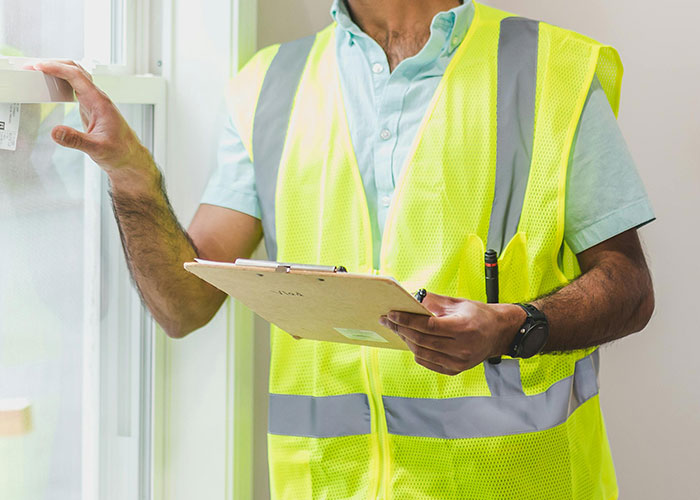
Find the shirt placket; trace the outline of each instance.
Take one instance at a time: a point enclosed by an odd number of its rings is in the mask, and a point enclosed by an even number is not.
[[[362,99],[364,106],[362,121],[366,128],[354,131],[353,139],[369,207],[373,238],[373,257],[375,268],[378,264],[382,236],[389,213],[400,173],[408,161],[406,132],[402,121],[414,81],[417,76],[433,77],[435,73],[444,69],[442,62],[457,47],[458,37],[451,40],[456,17],[453,12],[437,14],[431,26],[431,34],[426,44],[417,55],[403,60],[391,73],[386,55],[378,43],[359,29],[349,18],[347,13],[338,5],[338,11],[333,11],[343,32],[341,51],[347,46],[348,50],[343,65],[348,66],[351,57],[358,63],[351,78],[365,93]],[[411,126],[408,134],[415,135],[415,127]]]
[[[398,138],[398,127],[407,86],[409,82],[402,72],[394,71],[385,82],[381,94],[379,94],[377,125],[373,150],[379,227],[383,229],[391,202],[395,186],[394,169],[395,154]]]
[[[437,62],[439,51],[438,47],[442,47],[452,25],[448,19],[437,19],[433,25],[433,34],[421,54],[423,58],[413,58],[402,61],[389,76],[384,78],[381,87],[375,85],[375,100],[377,112],[377,129],[374,136],[373,158],[377,201],[377,214],[378,224],[382,233],[394,194],[398,174],[405,165],[397,165],[395,157],[399,133],[399,124],[404,106],[405,99],[415,74],[429,64],[434,66]],[[388,65],[384,66],[378,63],[372,63],[372,74],[388,74]],[[435,57],[425,53],[426,49],[431,52],[429,45],[437,46]],[[377,46],[382,58],[386,61],[385,53]]]

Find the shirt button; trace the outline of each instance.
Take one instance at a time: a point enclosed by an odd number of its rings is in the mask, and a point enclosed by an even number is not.
[[[373,73],[377,74],[382,73],[384,69],[381,63],[374,63],[372,67],[372,69]]]
[[[383,196],[381,199],[381,205],[385,208],[389,207],[390,206],[391,198],[388,196]]]
[[[387,129],[383,129],[380,133],[380,135],[381,139],[386,140],[390,139],[392,134],[391,135],[391,131]]]

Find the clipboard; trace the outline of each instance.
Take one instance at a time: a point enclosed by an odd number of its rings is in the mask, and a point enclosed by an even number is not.
[[[238,300],[270,323],[295,336],[307,339],[403,350],[408,350],[406,344],[391,330],[379,324],[379,318],[392,310],[404,311],[429,316],[433,315],[393,278],[362,274],[348,273],[341,267],[305,265],[246,259],[238,259],[235,263],[217,262],[197,259],[184,264],[185,269]]]

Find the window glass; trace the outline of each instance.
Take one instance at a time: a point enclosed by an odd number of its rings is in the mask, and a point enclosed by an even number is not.
[[[79,498],[80,487],[83,284],[83,158],[78,152],[58,148],[50,139],[49,132],[53,125],[79,121],[75,105],[36,104],[21,106],[19,131],[15,151],[0,150],[0,309],[0,400],[22,397],[24,417],[15,416],[26,423],[7,430],[0,437],[0,475],[0,497],[21,499],[48,498],[48,491],[57,499]],[[5,420],[13,419],[6,409]]]
[[[85,251],[91,240],[103,245],[120,245],[115,228],[108,228],[107,236],[86,231],[86,221],[94,219],[86,202],[86,169],[97,169],[82,153],[57,146],[48,135],[55,125],[63,124],[82,129],[77,105],[71,104],[25,104],[20,106],[20,119],[15,150],[0,149],[0,499],[25,500],[73,500],[82,498],[83,469],[99,472],[97,467],[85,468],[82,457],[86,406],[84,395],[86,338],[99,338],[103,348],[110,350],[95,358],[103,384],[111,380],[122,381],[123,388],[115,382],[89,412],[100,411],[100,448],[113,454],[115,447],[105,444],[113,428],[121,443],[135,442],[132,464],[139,466],[137,453],[142,435],[139,416],[147,409],[139,406],[143,399],[139,385],[149,367],[141,368],[140,352],[142,332],[127,321],[104,323],[106,319],[136,316],[120,305],[111,292],[118,283],[128,283],[123,257],[119,256],[122,271],[106,273],[114,265],[107,261],[102,262],[102,283],[88,287],[100,297],[88,297],[85,280],[91,276]],[[137,131],[147,135],[150,105],[120,107]],[[86,316],[102,318],[102,325],[86,332]],[[119,416],[119,428],[112,424],[111,414]],[[108,196],[102,191],[102,204],[108,209]]]
[[[58,57],[78,59],[83,58],[84,34],[83,0],[64,0],[60,1],[48,0],[1,0],[0,5],[0,44],[19,52],[23,55],[34,57]]]

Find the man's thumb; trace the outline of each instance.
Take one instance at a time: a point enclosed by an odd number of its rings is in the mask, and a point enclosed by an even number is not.
[[[66,126],[56,126],[52,131],[52,137],[55,142],[62,146],[82,151],[89,154],[91,152],[93,144],[90,140],[87,134]]]

